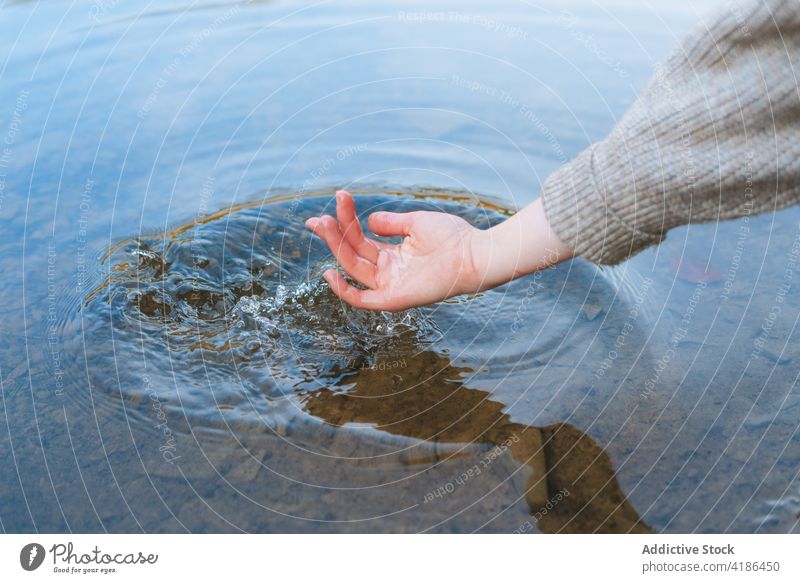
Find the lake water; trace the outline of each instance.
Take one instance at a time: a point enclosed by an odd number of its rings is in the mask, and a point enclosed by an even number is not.
[[[303,227],[304,218],[331,210],[336,187],[356,192],[359,211],[430,209],[454,212],[485,228],[534,199],[548,174],[608,132],[677,38],[717,2],[700,2],[681,8],[626,1],[439,3],[297,2],[95,2],[5,2],[0,9],[0,267],[0,463],[0,527],[6,532],[629,532],[797,532],[800,513],[799,341],[800,213],[796,208],[726,223],[676,229],[665,243],[611,269],[578,259],[485,293],[395,315],[354,310],[337,301],[319,275],[334,259]]]

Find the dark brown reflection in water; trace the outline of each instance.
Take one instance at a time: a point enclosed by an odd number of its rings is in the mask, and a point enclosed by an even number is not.
[[[457,378],[474,371],[453,366],[449,360],[431,351],[425,351],[417,354],[412,368],[365,368],[344,376],[334,388],[323,388],[310,393],[304,405],[308,412],[336,426],[352,423],[373,424],[376,429],[433,443],[469,444],[484,443],[508,449],[516,462],[533,470],[525,486],[525,500],[541,531],[549,533],[563,532],[576,533],[599,532],[607,533],[650,532],[618,485],[609,457],[590,437],[567,423],[535,427],[512,422],[501,403],[491,400],[488,392],[469,388]],[[430,464],[441,459],[413,459],[409,463]],[[442,459],[458,454],[446,453]],[[348,387],[346,392],[337,391],[342,387]]]

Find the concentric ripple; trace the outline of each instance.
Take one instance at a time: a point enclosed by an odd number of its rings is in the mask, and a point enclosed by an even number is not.
[[[558,419],[564,412],[548,412],[555,392],[567,400],[577,398],[564,394],[564,371],[570,371],[569,390],[584,391],[599,378],[597,373],[628,313],[626,301],[593,265],[572,262],[481,294],[397,313],[357,310],[338,300],[320,274],[336,263],[327,246],[304,228],[304,218],[334,211],[332,195],[259,201],[203,217],[162,234],[133,237],[117,244],[102,260],[103,281],[87,295],[80,314],[90,370],[95,371],[94,400],[117,394],[130,403],[133,418],[146,395],[155,393],[186,422],[182,430],[209,428],[230,431],[231,418],[248,432],[288,424],[308,415],[305,405],[321,390],[347,392],[354,374],[375,368],[403,377],[404,386],[420,386],[438,373],[417,357],[423,353],[439,353],[475,386],[493,392],[528,423]],[[482,229],[502,221],[508,212],[495,204],[457,193],[405,193],[358,194],[357,204],[362,220],[377,209],[401,212],[426,209],[457,214]],[[615,350],[615,368],[635,357],[638,351]]]

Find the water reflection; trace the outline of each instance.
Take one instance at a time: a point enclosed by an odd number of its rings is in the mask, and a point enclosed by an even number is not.
[[[428,442],[457,445],[463,447],[484,443],[496,446],[495,453],[507,448],[514,460],[531,470],[524,491],[525,500],[541,532],[604,533],[650,532],[620,488],[608,455],[588,436],[568,423],[534,427],[512,422],[501,403],[491,400],[489,392],[469,388],[459,379],[475,371],[453,366],[449,359],[430,351],[421,351],[410,363],[384,362],[346,374],[334,387],[312,391],[305,400],[304,409],[336,427],[350,423],[369,424],[380,430]],[[457,449],[433,458],[408,459],[406,463],[433,464],[457,455]],[[467,467],[462,475],[465,480],[491,463],[491,455],[472,467]]]

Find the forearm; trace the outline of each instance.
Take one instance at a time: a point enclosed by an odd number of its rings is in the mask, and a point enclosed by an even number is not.
[[[800,100],[798,96],[796,72],[800,64],[800,13],[795,0],[753,0],[728,8],[690,33],[658,70],[634,104],[608,136],[550,176],[544,184],[542,198],[549,223],[561,239],[579,255],[597,263],[615,264],[664,238],[670,228],[688,223],[721,220],[783,207],[800,201]]]
[[[477,290],[489,289],[565,260],[573,256],[571,249],[562,242],[550,227],[543,208],[541,199],[537,199],[505,221],[487,230],[477,231],[472,239],[472,253],[474,265],[475,280],[471,287]]]

